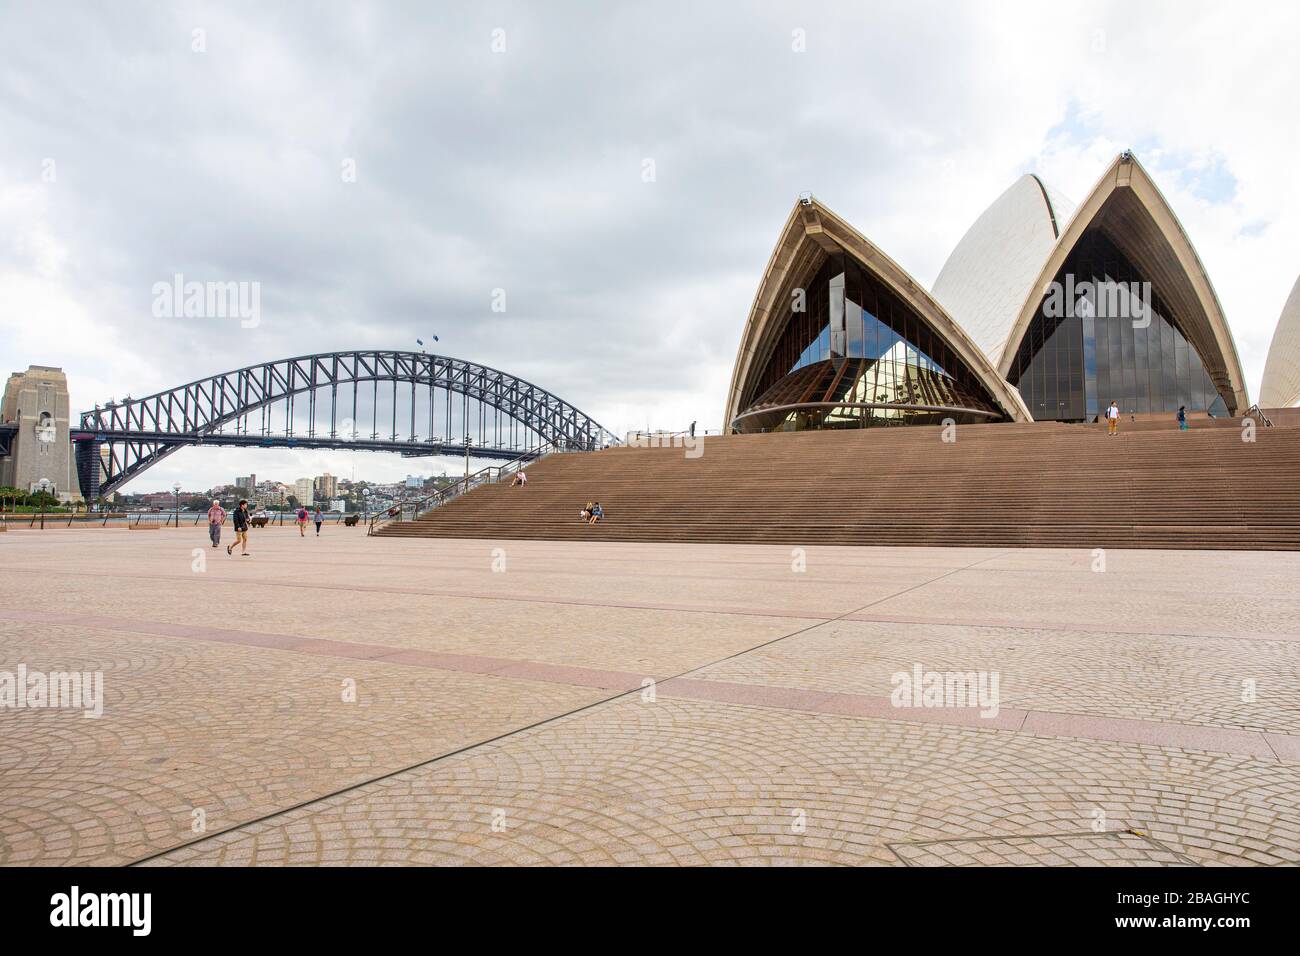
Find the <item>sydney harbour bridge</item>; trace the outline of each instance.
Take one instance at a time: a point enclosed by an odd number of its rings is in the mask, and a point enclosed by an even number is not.
[[[375,350],[326,353],[288,358],[221,373],[144,397],[110,402],[86,412],[70,428],[82,496],[89,502],[109,494],[180,448],[194,445],[318,449],[345,449],[396,452],[405,456],[464,455],[497,460],[517,459],[546,444],[588,451],[618,442],[615,436],[573,405],[545,389],[494,368],[449,357],[416,352]]]

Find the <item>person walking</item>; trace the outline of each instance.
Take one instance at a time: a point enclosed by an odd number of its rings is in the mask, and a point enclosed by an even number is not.
[[[1108,437],[1117,433],[1120,410],[1116,401],[1112,401],[1106,412],[1108,423]]]
[[[209,534],[212,548],[216,548],[220,546],[221,528],[225,521],[227,516],[219,501],[214,499],[208,511]]]
[[[321,528],[323,521],[323,516],[320,508],[318,505],[315,510],[313,518],[316,532],[316,537],[320,535]]]
[[[235,533],[235,542],[226,547],[228,555],[233,554],[233,549],[236,544],[241,545],[241,556],[248,556],[248,534],[250,519],[246,499],[241,499],[233,514],[233,521]]]
[[[1177,422],[1178,420],[1180,430],[1188,430],[1189,427],[1187,421],[1185,406],[1180,406],[1177,413]]]
[[[308,519],[308,513],[305,506],[300,506],[296,516],[297,523],[300,531],[300,537],[305,537],[305,531]]]

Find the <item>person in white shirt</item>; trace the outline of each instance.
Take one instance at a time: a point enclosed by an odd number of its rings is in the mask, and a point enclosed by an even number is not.
[[[1108,420],[1108,435],[1113,435],[1117,433],[1118,423],[1120,412],[1117,402],[1113,401],[1105,412]]]

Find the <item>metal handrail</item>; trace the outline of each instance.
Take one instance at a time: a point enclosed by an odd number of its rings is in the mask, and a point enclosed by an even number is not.
[[[714,436],[721,436],[726,433],[720,430],[697,429],[692,436],[690,428],[678,431],[656,430],[637,430],[629,433],[625,436],[626,442],[635,442],[643,439],[666,439],[692,437],[699,438]]]
[[[0,511],[0,524],[17,526],[22,524],[29,528],[65,527],[97,525],[104,528],[110,525],[137,526],[144,524],[156,524],[162,527],[168,527],[185,525],[197,527],[206,521],[206,511],[195,512],[183,511],[178,515],[171,511],[150,511],[106,510],[99,511],[23,512]],[[342,512],[329,512],[326,520],[333,524],[344,523],[349,514]],[[282,525],[285,512],[272,512],[266,517]]]
[[[367,529],[368,535],[391,523],[408,520],[406,516],[409,511],[412,520],[420,515],[441,505],[480,484],[485,483],[480,479],[486,474],[490,479],[490,473],[500,466],[488,466],[435,491],[431,494],[415,500],[400,502],[389,509],[377,512],[369,518]]]
[[[550,454],[570,450],[566,444],[554,441],[547,441],[502,465],[490,465],[418,499],[402,502],[395,506],[397,513],[379,512],[370,519],[366,534],[371,535],[391,523],[412,520],[481,485],[495,483]]]
[[[1246,415],[1254,414],[1265,427],[1273,427],[1273,423],[1263,412],[1258,403],[1256,403],[1247,410]]]

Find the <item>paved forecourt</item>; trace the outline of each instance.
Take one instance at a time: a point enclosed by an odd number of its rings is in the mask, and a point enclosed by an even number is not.
[[[287,529],[254,530],[249,559],[208,548],[204,529],[15,531],[0,537],[0,674],[102,673],[102,717],[74,707],[5,707],[0,710],[0,864],[620,863],[1083,864],[1238,865],[1300,863],[1300,600],[1294,588],[1300,553],[649,545],[588,542],[366,539],[363,530],[327,525],[320,539]],[[896,693],[905,680],[948,677],[948,694]]]

